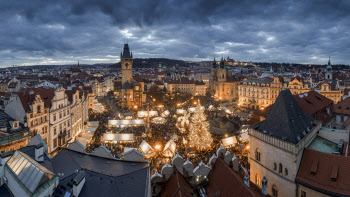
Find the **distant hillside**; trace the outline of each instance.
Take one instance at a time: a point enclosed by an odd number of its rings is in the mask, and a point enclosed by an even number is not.
[[[133,59],[133,67],[136,68],[154,67],[158,67],[159,64],[164,65],[168,67],[177,66],[186,66],[187,64],[186,62],[181,60],[177,60],[162,58],[137,58]],[[113,64],[109,67],[112,68],[119,68],[121,67],[121,63],[119,62],[120,63]]]

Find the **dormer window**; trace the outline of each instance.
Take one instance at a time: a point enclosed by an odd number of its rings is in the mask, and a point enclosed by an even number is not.
[[[37,113],[41,113],[41,106],[39,104],[37,107]]]

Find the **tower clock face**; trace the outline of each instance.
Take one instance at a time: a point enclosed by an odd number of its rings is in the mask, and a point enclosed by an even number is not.
[[[128,63],[125,63],[125,68],[128,69]]]

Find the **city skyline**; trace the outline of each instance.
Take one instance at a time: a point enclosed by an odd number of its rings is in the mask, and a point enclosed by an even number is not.
[[[284,62],[326,64],[330,55],[334,64],[350,64],[347,55],[350,51],[349,35],[350,17],[348,12],[350,5],[349,1],[310,1],[306,2],[278,1],[253,2],[227,1],[176,2],[170,1],[138,1],[137,3],[125,1],[116,2],[112,1],[94,2],[66,1],[48,2],[34,1],[27,3],[22,1],[10,2],[0,2],[2,22],[0,54],[0,67],[6,67],[16,65],[75,64],[78,60],[83,64],[106,63],[114,63],[119,61],[120,48],[126,42],[132,45],[134,56],[140,58],[160,57],[194,61],[211,60],[215,57],[228,56],[236,60],[259,62]]]

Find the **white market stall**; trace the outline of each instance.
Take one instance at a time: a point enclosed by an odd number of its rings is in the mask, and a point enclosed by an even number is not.
[[[166,117],[170,114],[169,110],[164,111],[161,115],[162,117]]]
[[[192,113],[198,108],[196,107],[192,107],[187,109],[189,110],[188,111],[191,113]],[[201,109],[203,110],[206,108],[203,106],[201,106]]]
[[[185,114],[186,112],[186,110],[182,109],[177,109],[176,112],[176,114]]]
[[[123,127],[136,126],[140,126],[144,124],[144,119],[133,119],[131,120],[108,120],[108,125],[112,127]]]
[[[140,118],[147,117],[148,115],[148,111],[138,111],[138,117]],[[158,111],[149,111],[149,118],[150,117],[158,116]]]
[[[149,153],[149,151],[153,150],[151,146],[150,146],[144,139],[140,145],[140,148],[145,155],[148,153]]]
[[[163,155],[166,157],[171,157],[175,154],[176,146],[175,142],[172,139],[168,141],[164,147],[163,151]]]
[[[234,146],[237,142],[237,140],[235,136],[230,136],[232,137],[229,137],[222,139],[223,146],[226,147]]]
[[[164,123],[165,122],[165,118],[161,117],[156,117],[152,119],[153,123],[160,124]]]
[[[134,140],[134,134],[130,133],[117,133],[119,134],[113,133],[104,133],[103,136],[103,140],[104,142],[125,143],[133,142]]]

